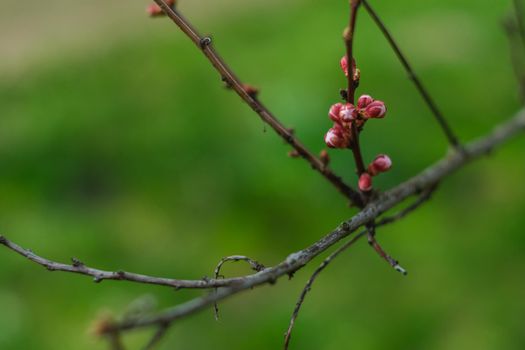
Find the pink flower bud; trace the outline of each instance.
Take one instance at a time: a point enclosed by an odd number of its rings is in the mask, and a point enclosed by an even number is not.
[[[340,115],[340,120],[345,123],[349,123],[357,118],[358,114],[357,110],[353,104],[347,103],[341,107],[339,115]]]
[[[346,77],[347,76],[348,78],[348,59],[346,55],[344,55],[340,61],[340,65]]]
[[[150,17],[160,17],[165,15],[164,11],[155,3],[156,4],[152,4],[147,7],[146,11]],[[168,6],[173,8],[176,4],[176,0],[165,0],[165,2]]]
[[[163,10],[156,4],[150,4],[146,9],[146,11],[150,17],[156,17],[163,16],[164,14]]]
[[[358,182],[358,186],[361,191],[366,192],[370,191],[372,188],[372,177],[366,172],[362,174],[361,175]]]
[[[329,111],[329,118],[335,122],[339,123],[341,122],[340,115],[341,107],[342,109],[343,105],[342,103],[337,103],[333,105],[332,105]]]
[[[388,171],[391,167],[392,166],[392,162],[390,158],[386,155],[380,153],[368,167],[368,171],[370,175],[374,176],[380,173]]]
[[[374,99],[369,95],[361,95],[363,96],[359,97],[357,104],[357,108],[359,109],[363,109],[365,108],[373,102],[374,102]]]
[[[344,129],[338,124],[336,124],[325,134],[325,142],[328,147],[333,148],[347,148],[349,145],[349,137],[345,133]]]
[[[364,110],[362,113],[365,118],[383,118],[386,114],[387,110],[385,105],[383,101],[376,100],[368,105]]]
[[[348,60],[346,55],[345,55],[341,58],[340,63],[340,65],[346,77],[347,76],[348,78],[349,73],[349,69]],[[354,73],[353,80],[355,81],[359,81],[360,77],[360,71],[357,69],[356,64],[354,58],[352,61],[352,70]]]

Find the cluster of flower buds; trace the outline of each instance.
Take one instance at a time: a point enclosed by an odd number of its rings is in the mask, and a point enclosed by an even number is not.
[[[146,11],[150,17],[160,17],[165,15],[164,11],[161,9],[162,8],[155,3],[154,4],[150,4],[146,9]],[[174,8],[176,4],[176,0],[165,0],[165,2],[169,7]]]
[[[384,118],[387,112],[386,106],[384,102],[373,98],[369,95],[361,95],[355,105],[351,103],[337,103],[331,106],[329,110],[329,117],[334,123],[333,127],[329,129],[325,136],[325,142],[328,147],[333,148],[354,148],[353,135],[362,131],[362,129],[367,120]],[[393,164],[387,155],[382,154],[377,156],[371,164],[359,175],[358,186],[361,191],[368,192],[372,190],[372,177],[389,170]],[[356,66],[355,59],[350,64],[346,54],[340,61],[341,67],[347,78],[352,71],[353,73],[352,79],[354,83],[359,83],[360,73]]]
[[[387,111],[384,102],[378,100],[374,100],[370,95],[362,95],[358,100],[357,107],[350,103],[337,103],[331,106],[329,113],[330,120],[334,121],[334,125],[328,132],[325,137],[325,141],[328,147],[333,148],[346,148],[350,146],[351,138],[351,129],[353,124],[360,129],[368,119],[377,118],[383,118]]]
[[[359,189],[364,192],[368,192],[372,190],[372,177],[384,172],[388,171],[392,166],[392,161],[387,155],[381,154],[375,157],[373,162],[368,165],[367,171],[362,174],[359,179],[358,184]]]

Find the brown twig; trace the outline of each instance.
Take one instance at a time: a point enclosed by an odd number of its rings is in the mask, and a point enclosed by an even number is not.
[[[451,145],[456,149],[461,150],[460,142],[430,94],[417,75],[408,60],[406,56],[402,51],[390,32],[375,10],[371,6],[368,0],[362,0],[363,5],[387,40],[406,71],[410,80],[415,84],[416,88],[422,97],[436,119]]]
[[[348,70],[347,74],[348,82],[346,97],[346,102],[353,104],[355,103],[355,91],[358,85],[358,81],[356,81],[356,68],[353,52],[353,46],[357,16],[360,4],[360,0],[351,0],[350,4],[349,25],[345,30],[343,36],[346,49],[346,56],[348,64]],[[352,123],[351,128],[351,143],[349,148],[351,149],[356,167],[356,170],[358,177],[366,171],[360,147],[359,136],[359,132],[357,128],[356,123]]]
[[[125,350],[125,347],[122,341],[120,334],[120,332],[116,331],[117,332],[112,332],[107,334],[106,337],[109,343],[109,346],[110,350]]]
[[[517,19],[515,19],[519,16],[516,12],[514,15],[504,19],[502,23],[507,35],[508,39],[511,61],[517,83],[518,83],[519,96],[522,104],[525,104],[525,53],[525,46],[523,46],[520,37]]]
[[[161,341],[166,334],[169,329],[169,324],[160,324],[158,328],[155,332],[151,339],[148,342],[143,349],[146,350],[150,350],[154,349],[157,344]]]
[[[517,27],[519,35],[521,39],[522,45],[525,50],[525,24],[524,20],[525,12],[523,8],[523,0],[513,0],[514,9],[516,20]]]
[[[356,83],[355,79],[356,67],[354,58],[353,53],[353,42],[357,18],[358,11],[360,4],[360,0],[350,0],[350,5],[349,24],[343,35],[345,43],[346,49],[346,54],[348,65],[348,70],[347,74],[348,84],[346,98],[347,102],[353,104],[355,100],[355,95]]]
[[[386,261],[397,271],[403,274],[403,275],[407,275],[407,271],[399,265],[398,261],[390,256],[382,247],[377,241],[375,237],[376,235],[376,227],[374,222],[370,222],[372,223],[367,224],[367,232],[368,242],[370,246],[374,248],[378,255]]]
[[[283,125],[258,99],[253,97],[245,88],[245,86],[227,65],[214,49],[210,37],[202,37],[192,25],[175,9],[170,7],[162,0],[154,0],[163,10],[167,15],[202,52],[221,76],[228,86],[236,92],[259,116],[267,124],[286,142],[295,149],[302,158],[309,162],[312,167],[322,175],[356,206],[362,207],[363,203],[360,194],[350,186],[344,183],[342,179],[331,171],[323,162],[305,147],[290,130]]]

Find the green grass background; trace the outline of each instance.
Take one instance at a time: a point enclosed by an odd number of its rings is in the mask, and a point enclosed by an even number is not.
[[[17,57],[18,47],[8,41],[0,42],[0,54],[6,58],[0,69],[0,232],[45,257],[66,262],[72,255],[95,267],[180,278],[210,276],[217,261],[225,255],[247,254],[270,266],[313,242],[355,213],[332,187],[302,161],[287,158],[288,147],[235,95],[222,87],[219,77],[191,43],[166,20],[149,21],[143,14],[144,1],[126,4],[97,2],[99,7],[87,14],[76,4],[54,0],[39,23],[26,18],[38,18],[39,7],[30,11],[13,2],[4,4],[2,20],[14,36],[24,29],[34,41]],[[406,279],[391,270],[363,241],[335,261],[319,278],[300,313],[291,349],[525,349],[525,185],[525,140],[521,136],[487,158],[471,165],[444,182],[432,201],[403,221],[379,230],[380,242],[410,271]],[[323,134],[331,126],[326,114],[345,82],[337,63],[344,52],[340,36],[347,18],[346,1],[203,1],[179,6],[206,33],[212,33],[217,48],[242,79],[261,88],[261,100],[315,152],[323,148]],[[511,7],[509,1],[435,0],[373,1],[463,141],[486,132],[519,109],[507,42],[499,22]],[[47,272],[4,249],[0,251],[0,349],[105,349],[107,344],[88,332],[93,321],[107,313],[119,318],[132,305],[148,300],[159,310],[201,294],[196,292],[108,281],[96,285],[86,277]],[[380,153],[389,153],[395,168],[375,181],[384,190],[417,173],[447,152],[446,141],[384,40],[365,12],[360,15],[355,48],[363,79],[359,91],[387,101],[389,113],[385,120],[371,122],[361,137],[366,160]],[[320,259],[297,273],[294,279],[257,289],[221,303],[222,319],[216,323],[210,309],[176,324],[159,349],[279,349],[297,296]],[[333,168],[355,183],[350,152],[330,151]],[[130,349],[139,349],[152,332],[144,329],[124,338]],[[228,277],[250,272],[241,264],[225,267]],[[113,15],[118,19],[100,29],[96,23]],[[48,33],[38,30],[56,23],[61,26]]]

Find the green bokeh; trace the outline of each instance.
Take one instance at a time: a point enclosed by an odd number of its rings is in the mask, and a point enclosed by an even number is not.
[[[287,158],[288,148],[231,92],[224,89],[216,73],[194,47],[166,20],[150,21],[137,15],[133,25],[142,30],[111,43],[106,50],[64,53],[37,63],[20,73],[6,75],[0,82],[0,231],[9,238],[45,256],[64,262],[73,256],[101,268],[183,278],[197,278],[212,274],[216,262],[225,255],[245,254],[271,265],[322,236],[354,213],[336,191],[302,161]],[[446,180],[432,201],[403,221],[380,230],[380,241],[411,272],[406,279],[395,273],[362,242],[341,257],[320,277],[303,307],[292,342],[292,349],[525,349],[525,234],[524,138],[520,139]],[[261,100],[313,150],[322,150],[324,133],[331,125],[325,113],[345,81],[337,64],[344,51],[340,37],[347,15],[346,1],[326,2],[309,0],[274,3],[196,20],[203,32],[213,33],[215,45],[239,76],[261,88]],[[469,0],[401,0],[380,3],[376,6],[463,141],[478,136],[519,108],[506,38],[499,23],[511,6],[505,2],[480,2]],[[187,300],[201,293],[107,281],[96,285],[83,276],[50,273],[5,250],[0,250],[0,349],[104,349],[107,345],[89,333],[90,325],[102,314],[122,315],[136,299],[154,299],[159,309]],[[395,164],[393,170],[377,179],[376,186],[384,190],[415,174],[446,153],[447,145],[435,122],[372,21],[364,13],[360,16],[355,49],[363,80],[359,91],[386,100],[390,111],[387,119],[371,122],[361,140],[368,161],[378,153],[389,153]],[[316,263],[298,272],[293,280],[262,287],[221,304],[222,319],[216,323],[210,309],[175,325],[160,349],[279,349],[296,299]],[[354,183],[350,153],[331,150],[333,168]],[[138,349],[152,331],[140,331],[125,338],[131,349]],[[226,267],[228,277],[249,272],[240,264]],[[201,1],[210,14],[222,4]],[[98,39],[111,41],[111,31]],[[199,13],[197,5],[187,16]],[[143,3],[131,5],[142,11]]]

